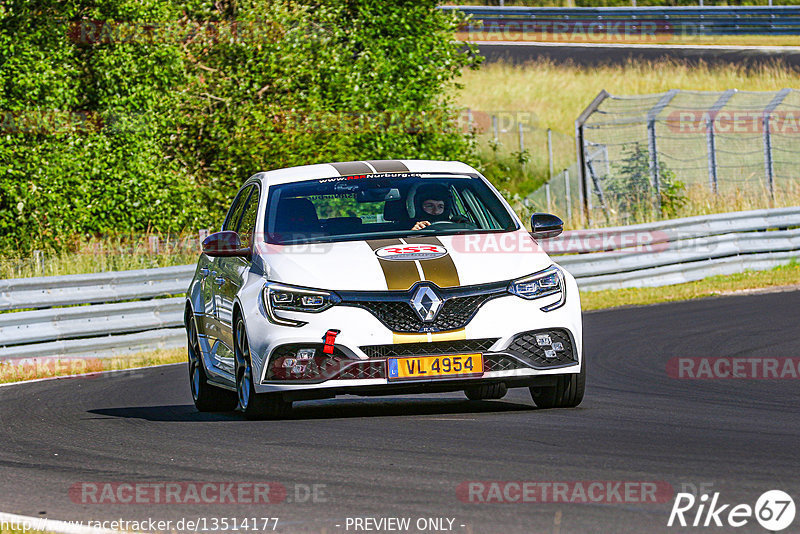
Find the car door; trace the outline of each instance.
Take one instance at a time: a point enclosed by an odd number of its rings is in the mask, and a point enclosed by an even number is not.
[[[234,300],[245,280],[251,264],[251,258],[235,257],[219,257],[217,261],[215,284],[217,296],[217,315],[222,333],[222,340],[229,349],[233,350],[233,330],[232,317]],[[255,185],[249,185],[242,193],[242,207],[241,214],[235,225],[227,229],[239,232],[243,248],[251,245],[258,208],[259,196],[259,188]]]
[[[229,381],[233,380],[234,364],[230,326],[222,322],[221,318],[226,317],[225,311],[221,309],[225,304],[225,279],[222,273],[226,267],[225,262],[226,258],[216,257],[206,265],[208,272],[204,280],[204,287],[208,296],[211,300],[212,306],[207,306],[213,314],[208,316],[205,329],[210,347],[209,359],[207,368],[212,377]],[[236,231],[241,220],[242,213],[251,192],[252,187],[248,186],[240,191],[235,198],[229,210],[221,229]]]

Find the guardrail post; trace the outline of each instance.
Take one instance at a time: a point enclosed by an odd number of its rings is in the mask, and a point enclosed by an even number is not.
[[[587,164],[585,150],[584,129],[584,125],[586,121],[610,95],[604,88],[575,121],[575,132],[577,159],[578,177],[580,189],[580,197],[583,209],[584,219],[584,224],[587,228],[591,223],[589,192],[587,185]]]
[[[736,89],[731,89],[724,92],[710,109],[706,123],[708,159],[709,184],[712,191],[715,195],[718,194],[717,160],[716,155],[715,129],[714,126],[716,117],[719,111],[725,106],[732,96],[736,93]]]
[[[770,125],[771,115],[777,106],[779,106],[791,91],[791,89],[783,89],[777,93],[773,99],[764,110],[762,120],[764,154],[765,172],[766,180],[770,195],[770,206],[773,207],[775,202],[774,179],[774,170],[772,149]]]

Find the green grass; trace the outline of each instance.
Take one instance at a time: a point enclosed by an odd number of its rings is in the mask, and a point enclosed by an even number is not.
[[[633,95],[658,93],[673,89],[701,91],[722,91],[733,88],[743,91],[776,91],[786,87],[800,87],[800,71],[792,70],[778,64],[765,64],[755,69],[733,66],[686,65],[668,61],[658,62],[632,62],[622,66],[607,66],[587,68],[538,60],[521,66],[504,63],[485,64],[478,70],[464,70],[461,82],[464,87],[457,95],[458,105],[475,110],[494,111],[522,111],[533,114],[540,129],[551,128],[570,137],[574,136],[574,121],[603,88],[613,95]]]
[[[77,236],[60,251],[42,251],[40,262],[33,253],[23,256],[16,254],[0,255],[0,279],[77,274],[163,267],[195,263],[200,253],[199,237],[195,233],[176,236],[149,234],[142,236],[117,236],[95,237]],[[159,238],[158,250],[152,250],[150,243],[151,235]]]
[[[789,264],[765,271],[746,271],[738,274],[716,276],[693,282],[652,288],[636,288],[587,292],[581,292],[581,303],[584,311],[627,306],[635,306],[716,296],[758,289],[800,285],[800,264],[794,261]]]

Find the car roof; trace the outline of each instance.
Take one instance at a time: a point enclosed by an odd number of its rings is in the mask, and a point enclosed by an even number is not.
[[[299,166],[262,172],[255,175],[251,179],[259,180],[265,185],[274,185],[309,180],[353,175],[381,173],[387,172],[398,173],[406,172],[413,173],[478,173],[474,168],[464,163],[456,161],[414,160],[365,160],[361,161],[340,162]]]

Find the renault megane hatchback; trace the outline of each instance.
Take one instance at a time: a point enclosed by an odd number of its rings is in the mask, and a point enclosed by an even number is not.
[[[185,321],[188,337],[191,394],[200,411],[231,411],[238,406],[248,419],[285,416],[295,401],[353,395],[420,394],[463,390],[469,399],[498,399],[511,387],[528,387],[537,407],[575,407],[583,398],[585,378],[579,295],[574,278],[554,263],[536,242],[560,234],[563,224],[555,215],[533,214],[530,234],[494,187],[472,167],[460,162],[382,160],[311,165],[259,173],[247,180],[238,192],[219,232],[208,235],[187,295]]]

